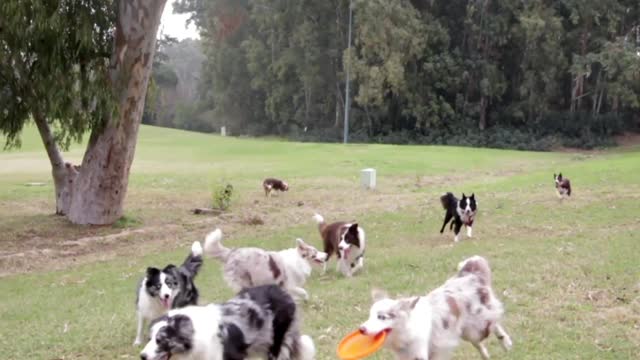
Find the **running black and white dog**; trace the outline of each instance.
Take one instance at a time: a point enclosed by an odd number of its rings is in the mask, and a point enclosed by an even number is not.
[[[561,199],[565,196],[570,197],[571,195],[571,184],[569,179],[563,177],[562,173],[557,174],[557,176],[554,172],[554,179],[557,195]]]
[[[450,225],[450,229],[453,228],[455,234],[454,241],[459,242],[459,233],[463,224],[467,227],[467,236],[472,238],[472,228],[477,211],[477,203],[474,194],[467,198],[463,192],[462,197],[459,201],[451,192],[446,192],[440,199],[443,207],[446,212],[443,225],[439,233],[443,233],[445,227],[449,221],[453,220]]]
[[[191,252],[180,267],[170,264],[161,270],[154,267],[147,268],[146,275],[140,283],[137,292],[136,306],[138,319],[137,334],[133,345],[138,345],[142,343],[143,330],[144,322],[155,319],[168,312],[169,310],[197,304],[199,294],[193,280],[196,276],[203,262],[203,250],[201,244],[197,241],[192,244]]]
[[[151,338],[141,353],[141,360],[242,360],[255,357],[272,360],[312,360],[315,355],[315,347],[310,336],[300,335],[296,306],[290,295],[276,285],[266,285],[243,290],[226,303],[203,306],[190,306],[185,308],[172,310],[166,315],[155,321],[151,326]]]

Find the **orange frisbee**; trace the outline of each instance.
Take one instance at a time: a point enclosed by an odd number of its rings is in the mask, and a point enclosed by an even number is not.
[[[383,346],[387,334],[387,330],[382,332],[373,337],[361,334],[357,329],[343,338],[338,346],[337,351],[338,357],[343,360],[357,360],[362,359],[376,352]]]

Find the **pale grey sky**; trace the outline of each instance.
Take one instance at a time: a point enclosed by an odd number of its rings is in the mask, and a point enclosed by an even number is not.
[[[185,28],[186,22],[188,15],[184,14],[173,14],[173,4],[174,0],[169,0],[166,5],[162,17],[160,31],[162,33],[179,39],[180,40],[187,38],[199,38],[199,35],[194,25],[192,24],[187,28]]]

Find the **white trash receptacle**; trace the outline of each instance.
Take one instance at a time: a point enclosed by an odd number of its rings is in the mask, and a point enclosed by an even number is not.
[[[221,136],[224,136],[222,137],[226,136],[226,127],[224,126],[223,125],[220,129]]]
[[[361,183],[363,188],[368,189],[375,189],[376,185],[376,170],[372,168],[369,168],[361,170]]]

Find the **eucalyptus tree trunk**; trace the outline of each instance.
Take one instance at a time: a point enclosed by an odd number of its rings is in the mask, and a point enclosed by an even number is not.
[[[130,170],[134,155],[155,48],[157,33],[166,0],[119,0],[115,28],[114,45],[109,68],[109,80],[119,106],[117,116],[108,119],[103,127],[93,129],[89,141],[81,166],[74,166],[64,161],[53,140],[53,136],[45,118],[35,113],[34,118],[51,162],[56,194],[56,213],[67,216],[70,221],[76,224],[92,224],[96,225],[111,224],[122,216],[124,199],[127,191]]]

